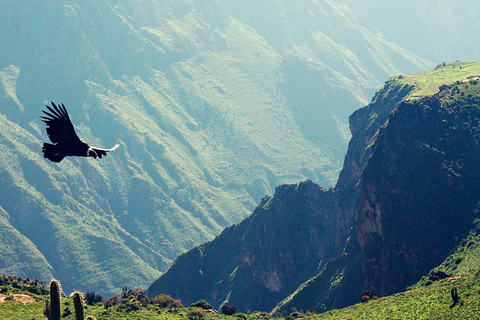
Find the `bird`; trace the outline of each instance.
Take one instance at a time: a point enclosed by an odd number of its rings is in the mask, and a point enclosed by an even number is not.
[[[43,156],[53,162],[59,163],[67,156],[72,156],[100,158],[107,155],[107,153],[116,150],[120,145],[118,141],[112,149],[106,149],[93,147],[79,138],[76,133],[67,111],[63,103],[57,105],[51,101],[52,107],[46,105],[48,112],[42,109],[42,112],[47,116],[40,116],[46,124],[46,131],[49,138],[53,144],[48,143],[44,143],[42,148]]]

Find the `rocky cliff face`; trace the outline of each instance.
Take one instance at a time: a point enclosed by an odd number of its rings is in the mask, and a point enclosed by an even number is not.
[[[341,236],[335,233],[339,228],[337,219],[332,219],[333,190],[326,190],[309,181],[296,185],[284,185],[277,187],[273,197],[266,197],[251,216],[238,225],[228,228],[217,238],[178,257],[167,272],[148,289],[148,294],[152,297],[161,293],[168,293],[181,300],[183,304],[189,304],[201,298],[206,299],[218,308],[223,302],[236,305],[239,310],[248,311],[271,309],[287,294],[291,293],[298,285],[305,281],[330,257],[338,254],[342,248]]]
[[[478,214],[476,210],[480,199],[479,154],[480,150],[479,129],[480,86],[474,81],[445,87],[437,95],[417,101],[401,103],[391,116],[387,126],[379,132],[372,155],[363,173],[357,219],[357,237],[363,252],[363,265],[366,287],[375,286],[381,295],[388,295],[403,289],[413,283],[442,261],[460,239],[464,237],[473,226],[472,222]]]
[[[324,311],[333,308],[339,308],[359,302],[362,291],[374,287],[380,297],[404,290],[406,286],[413,284],[444,260],[454,248],[457,242],[468,234],[478,213],[480,178],[478,170],[480,163],[479,119],[480,115],[480,86],[478,80],[460,82],[450,86],[443,86],[438,94],[418,100],[401,102],[375,136],[368,159],[361,175],[358,198],[355,207],[356,220],[344,254],[328,263],[325,268],[277,306],[274,311],[279,314],[287,314],[295,309]]]
[[[370,104],[354,113],[350,118],[352,137],[339,180],[334,189],[326,190],[311,182],[279,186],[273,197],[266,197],[252,215],[238,225],[228,228],[217,238],[178,257],[170,269],[149,288],[149,294],[169,293],[187,304],[203,297],[218,307],[223,303],[235,304],[240,311],[268,310],[285,315],[294,310],[324,310],[343,307],[360,301],[361,291],[374,287],[380,296],[395,293],[414,283],[443,260],[454,247],[457,241],[467,234],[477,216],[480,197],[480,174],[477,169],[480,165],[480,81],[469,80],[441,87],[439,93],[416,100],[402,100],[415,88],[394,78],[378,92]]]
[[[388,118],[389,113],[414,87],[406,85],[400,85],[393,80],[376,94],[371,104],[355,112],[350,118],[350,126],[353,135],[339,180],[335,188],[326,190],[309,181],[294,185],[284,185],[276,188],[274,197],[266,197],[251,216],[238,225],[228,228],[217,238],[178,257],[167,272],[158,279],[147,291],[151,297],[161,293],[169,293],[186,305],[201,298],[206,299],[218,308],[222,303],[235,304],[240,311],[270,310],[286,297],[294,292],[303,283],[322,270],[329,261],[341,255],[355,219],[355,205],[359,194],[358,183],[372,148],[367,148],[374,140],[375,134]]]

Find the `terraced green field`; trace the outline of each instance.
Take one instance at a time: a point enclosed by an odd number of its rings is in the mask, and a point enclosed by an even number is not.
[[[433,95],[439,91],[439,87],[443,85],[448,85],[458,81],[464,81],[470,78],[480,77],[480,62],[455,62],[451,63],[439,64],[436,69],[431,71],[419,73],[398,76],[393,77],[402,83],[415,85],[416,89],[410,93],[407,99],[414,99],[429,95]]]

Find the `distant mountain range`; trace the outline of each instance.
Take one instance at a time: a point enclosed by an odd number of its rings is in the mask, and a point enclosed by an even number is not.
[[[390,75],[425,70],[433,65],[385,39],[378,30],[361,21],[345,7],[329,1],[278,1],[270,5],[264,2],[202,1],[147,1],[125,0],[113,2],[103,0],[77,1],[56,0],[47,2],[5,1],[0,8],[0,115],[1,129],[0,178],[0,273],[48,280],[53,277],[60,280],[65,291],[90,290],[106,295],[116,292],[123,286],[145,287],[161,275],[176,255],[212,238],[225,228],[246,218],[266,194],[272,194],[277,185],[310,179],[327,187],[335,184],[349,136],[346,120],[349,114],[365,103]],[[56,165],[41,157],[41,144],[48,139],[39,117],[45,103],[65,103],[80,136],[94,145],[108,147],[119,141],[121,146],[114,154],[102,160],[70,158]],[[338,244],[330,250],[338,251]]]
[[[275,195],[264,198],[253,214],[239,224],[226,229],[218,237],[177,257],[168,270],[148,290],[150,297],[165,292],[179,299],[186,305],[201,298],[207,299],[217,308],[224,304],[233,304],[241,311],[265,310],[284,316],[295,310],[312,310],[320,312],[361,302],[362,291],[375,289],[375,296],[391,295],[417,283],[444,260],[479,222],[480,178],[478,170],[480,163],[480,63],[459,62],[440,66],[431,72],[393,77],[378,91],[370,104],[354,112],[350,118],[352,136],[339,180],[334,188],[327,190],[310,181],[276,187]]]

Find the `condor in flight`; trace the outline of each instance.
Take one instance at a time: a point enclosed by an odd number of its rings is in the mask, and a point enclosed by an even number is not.
[[[107,152],[113,151],[119,147],[118,141],[112,149],[105,149],[92,147],[78,137],[72,124],[66,109],[63,104],[57,106],[52,102],[53,109],[47,105],[46,108],[51,112],[43,111],[42,112],[49,117],[41,116],[42,120],[47,125],[46,130],[48,136],[53,144],[48,143],[44,143],[42,150],[44,154],[44,157],[54,162],[59,162],[66,156],[75,156],[99,158],[107,155]]]

